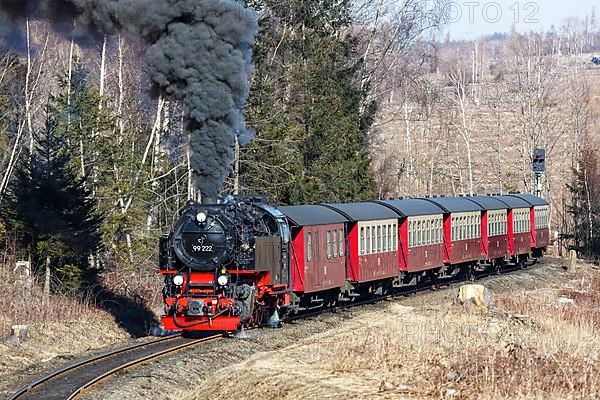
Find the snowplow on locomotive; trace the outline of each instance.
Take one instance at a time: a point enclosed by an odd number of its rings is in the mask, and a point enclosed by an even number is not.
[[[508,263],[524,266],[527,261],[541,257],[549,242],[549,204],[538,196],[516,194],[503,196],[446,197],[336,204],[275,207],[268,205],[262,197],[229,196],[218,201],[188,202],[172,232],[160,240],[160,271],[165,281],[163,292],[165,311],[162,321],[165,330],[200,331],[234,331],[247,326],[273,325],[292,314],[384,295],[406,287],[414,287],[426,282],[439,281],[481,270],[499,270]]]

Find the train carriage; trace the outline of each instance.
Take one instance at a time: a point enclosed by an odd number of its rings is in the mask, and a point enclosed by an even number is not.
[[[481,254],[484,259],[492,262],[503,259],[507,256],[508,252],[507,226],[508,210],[508,206],[503,202],[492,196],[473,196],[471,197],[466,197],[466,199],[475,203],[483,208],[481,215]]]
[[[550,234],[549,230],[550,216],[550,204],[545,200],[536,196],[527,194],[520,194],[516,195],[510,195],[526,201],[530,206],[530,236],[531,248],[536,252],[536,256],[540,256],[542,251],[550,244]]]
[[[346,228],[348,244],[347,264],[348,280],[352,282],[363,283],[394,278],[398,275],[397,256],[398,250],[397,231],[399,215],[383,205],[374,203],[365,202],[361,203],[331,204],[326,206],[347,218]]]
[[[508,208],[507,228],[508,234],[508,251],[509,255],[515,258],[519,261],[529,255],[531,249],[530,230],[531,232],[530,221],[530,210],[531,206],[528,202],[521,198],[510,195],[494,196],[493,197],[505,203]]]
[[[481,215],[483,208],[477,204],[463,197],[453,198],[447,198],[443,197],[426,199],[444,210],[444,262],[448,264],[457,264],[470,263],[481,260]]]
[[[401,200],[376,201],[379,203],[395,211],[401,218],[399,222],[398,264],[401,271],[416,272],[438,268],[444,265],[443,224],[443,218],[444,210],[432,203],[422,199],[405,199]]]
[[[338,288],[344,284],[346,278],[344,226],[347,220],[344,216],[324,206],[318,205],[307,205],[305,206],[295,206],[279,207],[280,211],[285,215],[290,224],[291,230],[291,255],[290,259],[293,291],[306,294]]]

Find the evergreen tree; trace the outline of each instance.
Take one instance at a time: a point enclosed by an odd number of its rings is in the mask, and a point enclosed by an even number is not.
[[[88,256],[99,248],[100,242],[98,231],[102,221],[96,212],[96,204],[85,187],[83,178],[78,178],[70,163],[70,157],[64,136],[60,134],[53,110],[47,109],[46,121],[43,130],[35,136],[35,146],[33,154],[24,154],[16,170],[16,176],[9,188],[2,210],[2,218],[8,229],[14,232],[22,246],[28,250],[35,264],[47,266],[52,274],[61,280],[66,288],[74,290],[79,287],[84,272],[88,265]]]
[[[574,224],[574,230],[573,234],[576,246],[588,257],[594,259],[600,259],[600,171],[598,168],[599,159],[595,149],[587,148],[582,151],[582,153],[578,168],[574,170],[574,176],[573,183],[569,186],[572,196],[572,203],[570,209]]]
[[[242,150],[241,179],[244,190],[250,192],[261,191],[277,203],[311,203],[329,201],[348,201],[375,197],[375,185],[370,173],[371,160],[365,148],[366,136],[371,126],[376,109],[374,104],[366,104],[365,85],[361,88],[358,72],[361,66],[357,51],[358,43],[351,33],[350,3],[315,0],[279,3],[266,0],[259,2],[258,7],[263,8],[260,34],[255,49],[256,69],[247,114],[250,124],[258,128],[258,136],[251,146]]]
[[[101,97],[97,89],[89,81],[89,74],[80,61],[76,60],[70,77],[65,73],[60,79],[61,93],[53,99],[58,128],[67,139],[69,151],[72,155],[70,164],[80,177],[86,176],[85,185],[97,202],[98,209],[104,217],[100,232],[106,250],[102,255],[102,262],[106,261],[113,266],[131,264],[131,256],[137,249],[127,247],[130,243],[126,239],[147,220],[145,205],[152,203],[151,192],[141,185],[147,180],[148,171],[145,166],[140,167],[140,149],[147,141],[148,134],[142,121],[134,126],[139,127],[123,136],[119,133],[107,99]],[[138,202],[124,210],[126,204],[134,195]],[[156,238],[141,238],[140,241],[147,240],[154,243]]]

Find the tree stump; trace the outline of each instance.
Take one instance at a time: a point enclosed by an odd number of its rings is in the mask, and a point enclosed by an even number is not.
[[[567,271],[570,273],[574,273],[576,270],[577,257],[577,253],[575,250],[571,250],[569,253],[568,266]]]

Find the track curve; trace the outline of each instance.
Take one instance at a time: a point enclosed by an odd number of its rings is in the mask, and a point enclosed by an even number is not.
[[[75,399],[86,389],[121,370],[144,362],[197,344],[215,340],[225,336],[218,334],[197,339],[187,338],[178,335],[174,335],[114,350],[84,359],[57,370],[23,387],[13,394],[8,400],[31,400],[35,399],[56,400]]]

